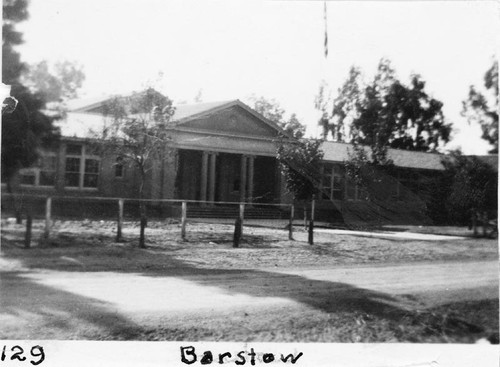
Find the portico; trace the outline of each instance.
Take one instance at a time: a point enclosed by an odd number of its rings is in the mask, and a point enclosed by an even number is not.
[[[276,180],[277,172],[277,166],[273,157],[228,153],[224,152],[202,151],[183,149],[178,151],[178,165],[176,195],[179,199],[204,201],[209,205],[219,202],[236,202],[255,203],[273,202],[279,200],[279,180]]]

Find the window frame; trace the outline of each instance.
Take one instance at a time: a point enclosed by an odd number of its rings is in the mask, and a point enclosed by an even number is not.
[[[114,168],[114,178],[117,179],[124,179],[125,175],[125,166],[123,157],[118,156],[115,161]],[[117,174],[119,170],[120,174],[120,175]]]
[[[25,187],[55,188],[57,180],[57,153],[53,152],[42,152],[34,167],[24,168],[19,171],[21,178],[20,186]],[[48,185],[40,183],[41,172],[52,172],[54,176],[54,180],[53,184]],[[48,159],[46,158],[50,158],[55,160],[53,168],[49,170],[44,167],[44,159]],[[22,182],[22,176],[34,176],[34,184],[26,183]]]
[[[75,190],[98,191],[99,187],[101,170],[101,157],[97,155],[89,153],[90,149],[86,144],[70,143],[66,145],[64,175],[64,188],[67,190]],[[68,158],[79,159],[79,163],[78,172],[74,171],[67,172],[67,162]],[[66,176],[69,172],[73,174],[78,173],[78,186],[68,186]],[[85,177],[90,174],[97,176],[96,183],[96,187],[90,186],[85,186]],[[97,172],[87,172],[86,170],[87,166],[86,162],[89,160],[93,160],[97,161]],[[81,154],[79,155],[76,153],[67,153],[68,147],[70,145],[77,145],[81,146]]]

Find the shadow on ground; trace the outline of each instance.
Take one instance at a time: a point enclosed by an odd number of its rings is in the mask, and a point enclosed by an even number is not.
[[[37,339],[41,335],[46,335],[46,339],[85,339],[99,333],[105,337],[121,334],[127,339],[133,339],[138,326],[115,311],[112,305],[97,299],[81,296],[49,286],[45,286],[25,277],[21,273],[11,272],[2,272],[0,287],[0,319],[3,318],[2,327],[0,334],[0,339]],[[74,333],[78,326],[79,334]],[[19,326],[20,321],[25,324]],[[10,323],[9,320],[15,321]]]
[[[29,271],[43,269],[58,271],[131,273],[149,277],[172,277],[189,280],[202,286],[216,287],[229,294],[242,294],[254,297],[274,297],[285,298],[330,315],[342,313],[363,316],[362,322],[373,320],[396,324],[409,319],[417,320],[420,315],[405,306],[405,302],[390,295],[357,287],[344,283],[315,280],[295,275],[248,269],[217,269],[201,268],[192,263],[179,260],[164,250],[153,248],[142,250],[127,244],[108,246],[83,246],[77,250],[92,258],[92,266],[88,267],[74,259],[64,258],[65,250],[64,246],[24,250],[13,244],[8,244],[3,258],[20,261]],[[142,327],[116,311],[112,304],[40,284],[23,276],[22,272],[2,272],[0,311],[3,317],[11,317],[26,321],[25,325],[15,333],[5,329],[0,337],[8,339],[14,338],[31,339],[43,328],[51,330],[48,338],[65,339],[92,339],[96,335],[101,339],[138,339]],[[439,318],[432,323],[441,323],[441,327],[428,332],[444,333],[446,328],[464,333],[479,334],[484,333],[484,328],[475,326],[461,320],[451,320],[459,326],[446,326],[450,323]],[[30,329],[30,323],[38,318],[43,319],[42,323],[37,323],[37,329]],[[79,327],[77,334],[72,331]],[[359,322],[358,318],[349,322]],[[498,319],[491,321],[498,324]],[[87,325],[84,329],[81,324]]]

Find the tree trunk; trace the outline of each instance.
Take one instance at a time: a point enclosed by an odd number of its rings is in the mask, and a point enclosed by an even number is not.
[[[473,236],[477,236],[478,233],[477,228],[477,212],[474,208],[472,211],[471,221],[471,225],[473,232]]]
[[[235,225],[233,240],[233,248],[238,248],[242,234],[242,222],[241,217],[237,216],[239,217],[236,218]]]
[[[147,224],[147,219],[145,211],[145,206],[143,202],[141,202],[140,205],[140,213],[141,211],[140,218],[140,232],[139,247],[141,248],[145,248],[145,228]]]
[[[145,248],[145,229],[147,225],[146,206],[144,202],[142,201],[143,199],[143,192],[145,180],[145,172],[143,167],[141,167],[141,182],[139,190],[139,195],[140,201],[139,205],[140,215],[140,229],[139,248]]]
[[[27,218],[26,225],[25,240],[24,244],[25,248],[30,248],[31,243],[32,231],[32,217],[31,213],[28,213]]]

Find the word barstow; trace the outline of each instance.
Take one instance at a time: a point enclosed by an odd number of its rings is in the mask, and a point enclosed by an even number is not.
[[[254,348],[250,348],[250,351],[241,351],[234,354],[227,352],[216,354],[216,359],[214,362],[214,354],[210,351],[205,351],[199,355],[196,354],[194,346],[187,346],[185,347],[180,347],[181,357],[182,362],[189,365],[197,362],[199,357],[199,363],[203,365],[208,365],[213,363],[224,364],[234,362],[235,365],[245,365],[249,361],[252,366],[256,365],[256,361],[260,363],[265,363],[265,364],[280,360],[284,363],[288,363],[295,364],[297,361],[304,353],[300,352],[295,355],[291,354],[286,355],[282,354],[279,356],[272,353],[255,353]]]

